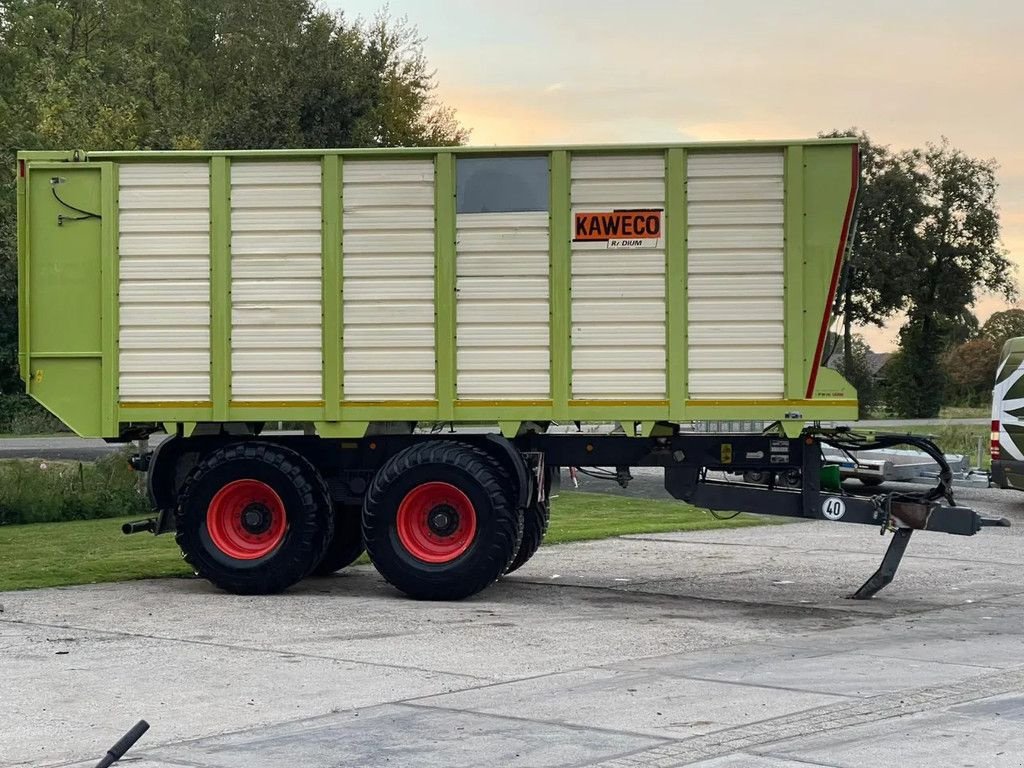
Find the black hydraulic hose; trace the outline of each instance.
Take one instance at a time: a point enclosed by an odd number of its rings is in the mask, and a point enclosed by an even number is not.
[[[101,215],[96,213],[84,210],[69,203],[58,195],[55,184],[51,188],[52,195],[60,204],[73,211],[82,215],[75,217],[62,215],[58,216],[58,224],[62,225],[64,221],[80,221],[90,219],[102,219]]]
[[[832,446],[845,452],[852,452],[883,449],[903,445],[915,447],[925,453],[935,461],[939,468],[938,485],[922,493],[911,493],[901,492],[889,494],[890,500],[900,500],[913,502],[926,503],[942,499],[946,500],[950,505],[954,505],[952,490],[952,471],[945,459],[943,452],[929,439],[912,435],[900,434],[886,434],[876,435],[870,439],[852,432],[828,431],[815,432],[821,443]]]

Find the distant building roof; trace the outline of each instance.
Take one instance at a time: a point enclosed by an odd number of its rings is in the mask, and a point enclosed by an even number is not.
[[[892,356],[892,352],[875,352],[869,350],[866,355],[866,362],[871,374],[877,376]]]
[[[891,352],[876,352],[868,350],[865,357],[866,364],[869,371],[873,377],[877,377],[893,355]],[[843,360],[843,353],[841,347],[837,346],[824,364],[827,367],[838,370],[841,368]]]

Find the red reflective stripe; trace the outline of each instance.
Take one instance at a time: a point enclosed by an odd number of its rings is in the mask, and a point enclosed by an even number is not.
[[[26,178],[26,161],[22,159],[18,160],[19,172],[19,178]]]
[[[809,379],[806,395],[807,400],[812,398],[827,334],[842,264],[842,259],[846,246],[855,203],[859,180],[859,168],[860,162],[859,145],[855,145],[852,149],[853,157],[852,161],[851,188],[843,224],[842,232],[835,259],[827,301],[824,310],[817,344]]]

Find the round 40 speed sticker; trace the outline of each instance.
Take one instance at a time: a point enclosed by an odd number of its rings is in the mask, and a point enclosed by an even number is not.
[[[836,521],[841,519],[845,514],[846,510],[845,503],[840,497],[828,497],[822,501],[821,509],[822,513],[825,518]]]

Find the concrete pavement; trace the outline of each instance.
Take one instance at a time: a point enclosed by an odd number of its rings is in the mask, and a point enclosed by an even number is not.
[[[522,571],[463,603],[435,604],[406,601],[364,566],[325,580],[309,580],[281,597],[227,596],[196,580],[168,580],[0,594],[0,766],[89,766],[140,716],[154,726],[132,753],[136,768],[262,768],[266,766],[677,766],[772,768],[819,766],[1024,766],[1024,528],[987,530],[972,538],[916,533],[896,582],[872,602],[844,599],[877,565],[887,540],[870,528],[822,522],[692,534],[656,534],[545,548]],[[1021,504],[1009,496],[1001,513],[1020,518]]]

